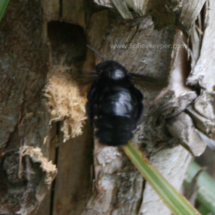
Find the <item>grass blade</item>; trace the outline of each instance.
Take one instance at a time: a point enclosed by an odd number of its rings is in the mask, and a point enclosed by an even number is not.
[[[168,183],[166,179],[159,173],[157,169],[150,164],[145,156],[136,148],[130,143],[128,143],[128,144],[122,147],[127,156],[129,157],[132,162],[143,176],[151,185],[162,199],[164,202],[175,215],[200,215],[200,213],[191,205],[189,201],[176,190],[173,186]]]
[[[210,213],[215,214],[215,181],[207,172],[203,171],[202,171],[198,177],[197,181],[198,189],[197,196],[197,200],[201,203],[202,207],[206,208]],[[185,180],[185,187],[187,187],[189,183],[190,184],[192,180],[201,168],[196,162],[191,162],[189,166],[188,165],[187,176]]]
[[[6,9],[9,2],[9,0],[0,0],[0,22],[4,14]]]

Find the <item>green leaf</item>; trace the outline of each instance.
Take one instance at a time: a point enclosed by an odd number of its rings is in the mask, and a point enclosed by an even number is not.
[[[9,2],[9,0],[0,0],[0,22],[4,14],[6,9]]]
[[[203,206],[205,205],[201,205],[198,209],[202,214],[203,215],[207,215],[212,213],[208,210],[209,209]]]
[[[183,196],[171,185],[168,182],[158,171],[158,170],[149,163],[147,159],[143,154],[143,153],[136,148],[129,142],[128,144],[122,147],[127,156],[129,157],[132,162],[143,176],[151,185],[164,202],[175,215],[200,215],[200,214],[190,203],[187,199]]]
[[[203,207],[207,208],[208,211],[210,211],[210,213],[215,214],[215,180],[207,173],[208,172],[202,171],[199,176],[197,180],[197,184],[198,188],[197,197],[198,202],[200,202]],[[191,162],[189,166],[188,165],[187,176],[185,180],[185,187],[189,185],[187,184],[190,184],[192,180],[199,171],[200,169],[201,171],[201,166],[200,166],[195,162]]]

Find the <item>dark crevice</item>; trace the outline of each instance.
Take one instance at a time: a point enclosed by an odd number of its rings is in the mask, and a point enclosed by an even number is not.
[[[195,156],[193,152],[189,146],[182,142],[180,142],[180,144],[184,149],[188,151],[193,158],[195,158]]]
[[[137,214],[140,214],[140,211],[143,199],[145,187],[146,185],[146,181],[147,180],[143,179],[143,183],[142,192],[140,193],[142,193],[140,197],[138,206],[137,207]]]
[[[54,202],[55,196],[55,192],[56,178],[55,178],[52,184],[51,188],[50,203],[50,215],[53,215],[54,213],[53,208],[54,210]],[[55,159],[55,163],[57,166],[58,156],[58,146],[55,151],[56,154]]]
[[[56,177],[52,183],[51,188],[50,203],[50,215],[53,215],[54,213],[53,209],[54,209],[55,192],[56,179],[57,179]],[[54,163],[57,167],[58,165],[58,159],[59,151],[59,147],[56,147],[55,152],[55,158]],[[61,134],[60,127],[60,122],[57,122],[56,125],[56,135],[59,140],[60,138],[60,132]]]

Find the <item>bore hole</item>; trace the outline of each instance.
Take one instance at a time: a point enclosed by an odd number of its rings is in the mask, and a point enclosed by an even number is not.
[[[80,26],[58,21],[52,21],[48,23],[48,36],[50,41],[52,52],[52,64],[55,65],[59,65],[64,64],[62,65],[70,66],[75,63],[83,63],[85,59],[86,55],[86,41],[83,29]]]

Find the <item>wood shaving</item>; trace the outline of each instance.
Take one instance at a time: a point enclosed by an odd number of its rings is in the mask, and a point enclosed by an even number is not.
[[[72,76],[68,72],[70,68],[61,66],[56,66],[52,68],[52,70],[48,78],[48,82],[45,89],[45,95],[48,99],[47,104],[51,117],[50,123],[53,121],[63,121],[62,130],[64,134],[64,142],[71,138],[75,137],[82,134],[82,128],[86,118],[85,112],[86,112],[85,108],[87,100],[86,97],[80,95],[79,88],[77,84],[72,78]]]

